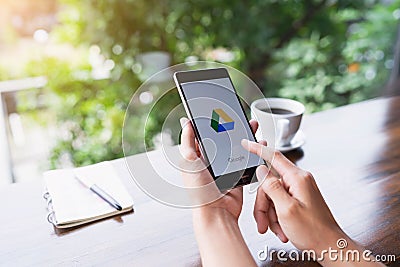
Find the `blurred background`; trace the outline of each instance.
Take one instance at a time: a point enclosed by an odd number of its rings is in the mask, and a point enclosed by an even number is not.
[[[287,1],[265,0],[236,1],[226,0],[164,0],[0,0],[0,185],[40,178],[44,170],[63,167],[80,166],[122,157],[121,136],[125,110],[132,96],[145,79],[158,70],[178,63],[202,60],[221,62],[241,70],[256,82],[266,96],[277,96],[291,98],[303,102],[310,113],[361,101],[383,95],[392,71],[396,66],[395,59],[397,34],[400,17],[400,0],[376,0],[356,1],[334,0],[297,0]],[[162,108],[152,113],[146,126],[146,146],[155,147],[162,123],[169,111],[181,101],[175,90],[164,97]],[[147,115],[142,110],[153,102],[160,90],[142,92],[134,106],[136,114],[133,125],[141,125]],[[144,152],[141,127],[131,129],[134,153]]]

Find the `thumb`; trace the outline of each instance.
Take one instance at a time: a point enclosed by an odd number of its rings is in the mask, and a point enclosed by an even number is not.
[[[291,196],[288,193],[283,186],[281,181],[277,177],[273,176],[269,169],[264,165],[262,165],[257,168],[256,173],[258,179],[261,183],[261,187],[264,192],[270,197],[274,204],[277,211],[281,211],[285,209],[293,200]]]

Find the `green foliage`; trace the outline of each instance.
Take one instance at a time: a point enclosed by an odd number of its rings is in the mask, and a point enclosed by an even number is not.
[[[392,14],[399,5],[399,1],[388,6],[375,5],[364,11],[348,8],[330,16],[338,22],[334,25],[349,24],[344,33],[322,36],[319,31],[314,31],[309,38],[295,38],[284,48],[277,51],[274,55],[275,63],[270,66],[266,75],[270,78],[266,91],[266,95],[277,95],[296,99],[306,104],[309,112],[317,111],[364,100],[382,94],[382,87],[387,79],[389,72],[385,64],[393,58],[393,47],[397,23]],[[277,88],[271,92],[268,92],[268,88]],[[348,21],[355,21],[353,24]]]
[[[184,42],[189,53],[197,53],[201,58],[201,52],[210,47],[223,47],[239,52],[239,56],[233,64],[249,75],[261,88],[266,96],[278,96],[296,99],[306,104],[308,112],[312,112],[359,101],[379,95],[381,88],[388,76],[389,70],[383,65],[393,57],[392,47],[398,22],[393,13],[400,5],[400,1],[394,1],[390,4],[383,4],[379,1],[263,1],[228,1],[212,0],[210,1],[190,1],[177,7],[175,18],[179,35],[178,42]]]
[[[69,156],[75,165],[83,165],[122,156],[121,133],[125,109],[132,95],[140,85],[139,77],[142,67],[136,57],[141,53],[151,51],[166,51],[172,56],[172,64],[182,62],[190,55],[200,59],[217,60],[210,51],[220,48],[232,53],[233,57],[228,63],[249,75],[260,87],[266,96],[280,96],[299,100],[306,105],[309,113],[363,100],[379,95],[379,89],[388,77],[396,28],[398,21],[393,14],[400,5],[400,0],[385,4],[381,1],[320,0],[288,1],[264,0],[237,1],[215,0],[190,0],[186,1],[172,0],[159,1],[155,0],[59,0],[62,7],[59,17],[60,24],[52,33],[58,40],[71,43],[80,47],[98,46],[105,58],[113,61],[115,65],[108,80],[94,80],[90,74],[92,67],[84,60],[74,65],[48,58],[28,66],[27,72],[31,75],[47,75],[52,96],[52,107],[58,114],[59,127],[64,134],[53,149],[52,162],[54,168],[65,155]],[[150,114],[145,114],[142,104],[134,105],[129,125],[135,126],[126,133],[131,145],[129,153],[141,152],[154,146],[153,139],[160,131],[168,112],[180,102],[177,92],[168,92]],[[171,127],[172,136],[178,136],[179,127]],[[146,121],[145,132],[141,132]]]
[[[0,81],[3,81],[9,79],[9,75],[6,70],[7,69],[3,66],[0,66]]]
[[[47,89],[47,101],[50,105],[50,109],[57,113],[57,126],[61,135],[56,145],[53,149],[50,161],[52,168],[60,166],[60,160],[70,159],[74,165],[79,166],[116,158],[123,156],[121,141],[123,120],[126,108],[132,93],[131,86],[139,83],[132,75],[129,84],[122,84],[118,81],[113,81],[112,79],[94,80],[90,77],[91,68],[87,65],[80,65],[73,68],[69,64],[50,57],[37,62],[32,62],[27,67],[27,72],[34,76],[46,70],[49,82]]]

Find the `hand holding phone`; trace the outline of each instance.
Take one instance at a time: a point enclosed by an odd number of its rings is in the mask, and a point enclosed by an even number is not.
[[[204,208],[215,210],[215,208],[220,208],[228,212],[237,220],[239,216],[242,207],[243,193],[242,187],[235,188],[226,192],[221,192],[214,182],[213,178],[202,160],[198,150],[198,146],[192,125],[187,118],[181,118],[180,122],[182,127],[181,144],[180,148],[183,158],[180,167],[187,171],[182,171],[182,177],[186,188],[196,188],[196,190],[190,190],[190,198],[193,206],[201,206]],[[250,123],[252,131],[256,132],[258,125],[257,121],[251,119]],[[266,141],[261,141],[259,144],[266,145]],[[208,203],[210,205],[203,206]]]
[[[250,126],[242,105],[227,71],[225,68],[219,68],[182,72],[178,72],[174,74],[174,78],[185,109],[191,123],[201,152],[208,169],[215,182],[220,190],[227,190],[231,188],[248,184],[257,180],[253,179],[256,167],[265,163],[262,159],[256,155],[250,153],[243,148],[240,143],[242,139],[247,139],[251,141],[256,141]]]

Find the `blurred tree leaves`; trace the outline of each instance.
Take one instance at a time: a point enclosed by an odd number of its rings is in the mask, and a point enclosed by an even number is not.
[[[122,156],[121,134],[124,112],[130,98],[140,85],[139,75],[140,65],[136,58],[138,54],[150,51],[167,51],[172,57],[172,63],[182,63],[188,57],[217,60],[209,56],[211,50],[223,48],[234,55],[228,64],[245,72],[260,86],[266,96],[278,96],[296,99],[304,103],[309,113],[363,100],[379,95],[379,90],[387,78],[391,67],[392,52],[399,15],[400,0],[384,1],[316,0],[287,1],[265,0],[234,1],[220,0],[164,0],[59,0],[62,7],[59,17],[60,24],[52,34],[62,41],[72,43],[78,46],[98,46],[105,58],[113,61],[115,65],[108,80],[96,80],[89,77],[77,79],[77,70],[91,72],[91,67],[86,64],[71,66],[49,60],[34,63],[41,68],[31,66],[29,73],[49,76],[50,88],[59,97],[55,108],[59,117],[60,127],[65,127],[66,136],[62,137],[53,151],[53,166],[67,154],[75,165],[83,165]],[[144,152],[143,139],[148,147],[153,147],[152,138],[159,133],[165,116],[179,101],[176,92],[167,95],[159,109],[149,114],[142,114],[141,105],[135,106],[136,115],[130,125],[138,125],[130,133],[129,139],[135,144],[130,153]],[[146,127],[146,134],[139,132],[147,115],[149,123]]]

